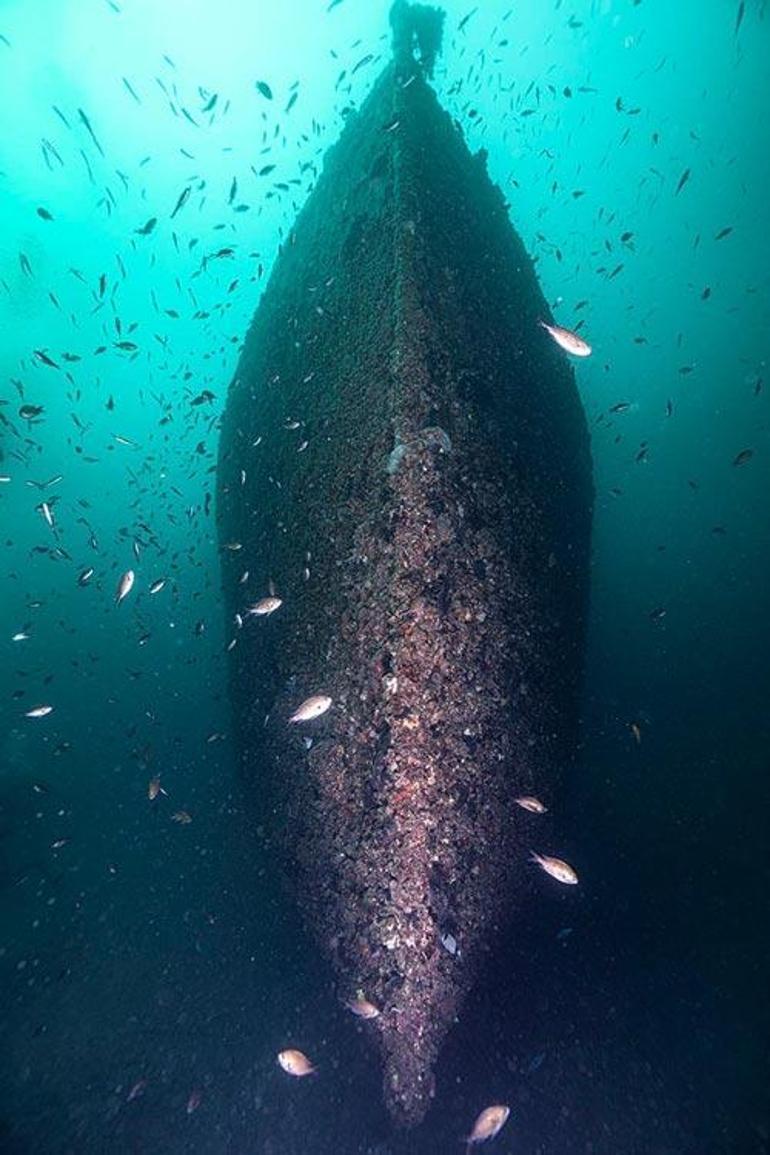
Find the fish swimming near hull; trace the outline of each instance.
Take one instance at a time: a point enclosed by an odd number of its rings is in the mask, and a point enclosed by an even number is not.
[[[538,318],[539,326],[544,329],[555,343],[565,351],[576,357],[587,357],[591,355],[593,349],[580,335],[573,331],[557,325],[548,323]]]
[[[555,799],[575,734],[585,626],[592,489],[588,435],[570,366],[543,342],[536,319],[548,310],[528,255],[509,222],[503,197],[438,102],[402,21],[419,20],[424,9],[401,3],[396,10],[395,56],[325,158],[323,172],[276,259],[229,390],[219,448],[217,514],[227,621],[276,581],[283,604],[256,644],[229,650],[230,689],[239,757],[272,858],[281,858],[314,939],[336,972],[341,1015],[361,994],[379,1011],[359,1024],[382,1056],[385,1103],[395,1123],[412,1126],[424,1117],[435,1095],[434,1068],[442,1042],[501,926],[516,919],[537,887],[528,860],[533,820],[516,798]],[[298,725],[286,720],[321,689],[334,706]],[[422,28],[421,56],[432,60],[436,20]]]

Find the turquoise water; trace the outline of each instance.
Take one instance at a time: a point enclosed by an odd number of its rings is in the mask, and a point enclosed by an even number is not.
[[[274,259],[350,109],[361,103],[388,56],[388,3],[319,4],[7,2],[0,5],[2,230],[0,237],[2,621],[2,764],[0,768],[0,1149],[11,1151],[453,1151],[486,1101],[509,1101],[513,1115],[490,1151],[734,1152],[766,1150],[767,957],[768,567],[768,152],[763,121],[770,22],[764,3],[450,4],[434,87],[504,192],[557,320],[590,338],[594,354],[575,369],[591,432],[597,495],[583,739],[565,810],[562,839],[581,866],[581,896],[557,898],[472,1001],[438,1071],[443,1099],[416,1136],[394,1137],[380,1111],[377,1064],[358,1033],[316,992],[331,983],[281,896],[265,886],[233,768],[215,520],[217,425],[241,344]],[[274,1059],[288,1035],[320,1053],[329,1076],[285,1085]],[[115,608],[117,580],[133,568],[135,590]],[[531,983],[524,993],[508,981],[525,955]],[[148,785],[157,775],[168,794],[149,802]]]

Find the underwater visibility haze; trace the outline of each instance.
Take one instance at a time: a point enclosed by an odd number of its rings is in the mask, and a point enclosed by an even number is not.
[[[768,849],[770,682],[767,186],[770,19],[765,0],[561,0],[427,5],[370,1],[5,0],[1,5],[0,506],[3,552],[0,580],[0,1153],[192,1152],[423,1155],[476,1150],[537,1155],[739,1155],[770,1150]]]

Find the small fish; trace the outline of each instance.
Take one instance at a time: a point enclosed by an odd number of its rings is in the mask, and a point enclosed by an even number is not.
[[[131,591],[133,587],[135,579],[135,574],[133,570],[127,570],[121,577],[118,584],[115,597],[115,604],[119,605]]]
[[[316,1069],[304,1053],[295,1049],[286,1049],[279,1052],[277,1056],[277,1061],[282,1070],[288,1074],[297,1077],[302,1077],[316,1073]]]
[[[45,407],[28,404],[25,404],[20,407],[18,411],[19,415],[22,419],[30,421],[39,416],[43,413]]]
[[[515,803],[524,809],[532,813],[543,814],[547,812],[547,808],[538,798],[531,796],[522,796],[514,799]]]
[[[84,111],[80,108],[78,108],[78,114],[82,123],[83,123],[100,154],[103,156],[105,155],[101,146],[95,134],[88,118]]]
[[[564,884],[573,885],[578,883],[578,876],[572,867],[567,863],[561,859],[532,852],[531,861],[536,862],[545,872],[558,881]]]
[[[193,821],[191,815],[185,810],[180,810],[171,815],[171,820],[182,825],[189,824]]]
[[[289,723],[295,723],[307,721],[317,718],[327,711],[332,704],[332,698],[326,695],[318,694],[311,696],[302,702],[289,719]]]
[[[54,841],[51,845],[51,849],[57,850],[68,844],[70,840],[67,838],[61,838]]]
[[[147,1085],[147,1078],[142,1078],[133,1084],[126,1099],[126,1102],[132,1102],[142,1094]]]
[[[547,331],[556,344],[567,352],[579,357],[588,357],[592,351],[592,347],[578,335],[572,331],[557,325],[552,325],[538,318],[539,325]]]
[[[260,616],[266,616],[275,612],[283,603],[282,599],[274,596],[269,596],[261,599],[253,605],[247,608],[247,613],[251,615]]]
[[[358,990],[354,998],[346,1004],[348,1008],[355,1016],[365,1020],[370,1020],[380,1016],[380,1009],[374,1004],[367,1000],[362,990]]]
[[[59,365],[43,350],[33,350],[35,356],[44,364],[53,368],[58,369]]]
[[[169,218],[172,220],[185,204],[191,195],[192,187],[188,185],[179,196],[175,206]]]
[[[717,241],[726,237],[731,234],[733,230],[733,226],[729,226],[723,228],[716,234],[715,239]]]
[[[54,528],[54,520],[53,513],[50,506],[47,502],[43,501],[37,508],[50,528]]]
[[[26,712],[25,716],[31,718],[41,718],[47,716],[52,712],[54,707],[50,705],[39,705],[32,708]]]
[[[133,98],[137,103],[141,104],[141,101],[134,89],[126,78],[122,76],[122,81],[127,90]]]
[[[52,215],[48,210],[43,207],[38,207],[36,210],[37,215],[43,220],[52,221],[54,219]]]
[[[682,174],[677,185],[676,191],[675,195],[677,195],[683,188],[689,179],[691,170],[687,167]]]
[[[150,234],[154,229],[157,223],[157,218],[154,217],[149,219],[144,225],[134,230],[136,234],[145,236]]]
[[[641,744],[642,734],[640,725],[636,722],[629,723],[629,727],[635,740],[638,745]]]
[[[453,957],[460,957],[461,953],[456,938],[452,934],[447,932],[440,936],[440,941],[445,950]]]
[[[261,95],[263,95],[266,99],[271,100],[273,99],[273,94],[269,85],[263,81],[255,81],[255,86]]]
[[[466,1139],[467,1151],[474,1145],[484,1142],[497,1136],[508,1119],[510,1114],[510,1108],[506,1105],[500,1105],[496,1104],[483,1109],[475,1121],[471,1131]]]
[[[152,595],[159,593],[164,587],[166,583],[166,579],[164,578],[154,580],[149,588],[149,593]]]
[[[747,448],[739,452],[733,460],[733,466],[739,466],[748,462],[753,457],[754,453],[753,449]]]
[[[94,573],[94,567],[89,567],[80,573],[77,580],[79,586],[85,586],[90,580]]]
[[[161,785],[159,776],[154,776],[149,782],[147,792],[149,801],[153,801],[161,794],[167,798],[168,793]]]
[[[195,1088],[189,1095],[186,1106],[186,1113],[189,1115],[193,1113],[201,1103],[201,1092]]]
[[[11,640],[14,642],[18,642],[29,639],[30,635],[23,631],[19,631],[12,636]]]
[[[367,64],[371,62],[374,58],[373,54],[367,54],[356,63],[351,70],[350,76],[355,74],[356,72]]]

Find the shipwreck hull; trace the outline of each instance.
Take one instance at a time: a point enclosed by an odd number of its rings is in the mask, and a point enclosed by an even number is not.
[[[218,511],[225,591],[230,618],[273,587],[284,603],[270,619],[248,618],[231,651],[231,690],[244,775],[258,781],[259,817],[267,836],[281,846],[306,917],[336,972],[342,1002],[361,993],[382,1012],[364,1025],[383,1052],[385,1102],[396,1120],[409,1125],[421,1119],[433,1095],[433,1063],[484,953],[522,905],[533,880],[527,850],[544,845],[543,820],[515,806],[518,794],[554,801],[575,735],[585,622],[592,485],[587,432],[571,369],[536,322],[549,314],[524,247],[509,224],[504,200],[439,103],[417,64],[402,54],[383,73],[361,110],[351,116],[273,269],[231,384],[221,436]],[[333,697],[333,708],[314,722],[292,727],[286,720],[302,699],[321,691]]]

